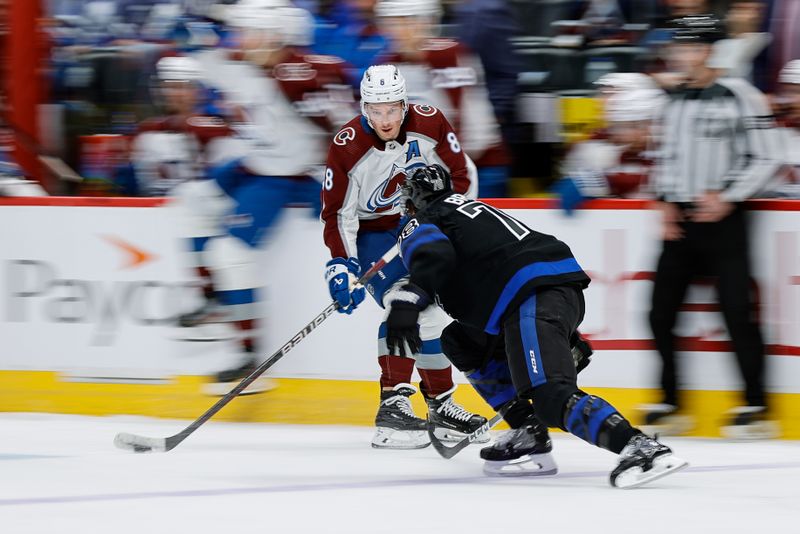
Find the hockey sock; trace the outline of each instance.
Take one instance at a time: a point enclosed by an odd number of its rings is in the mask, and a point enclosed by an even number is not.
[[[615,453],[620,453],[631,437],[641,432],[632,427],[628,421],[610,404],[602,398],[581,392],[572,395],[567,402],[565,407],[563,428],[578,437],[590,443]]]
[[[502,406],[516,397],[516,392],[512,383],[509,369],[506,363],[495,360],[491,360],[481,369],[467,372],[465,375],[474,388],[481,396],[494,410],[498,410]]]
[[[378,361],[382,371],[380,381],[381,388],[392,388],[398,384],[403,383],[410,383],[415,363],[414,359],[399,356],[389,355],[378,356]]]
[[[210,271],[206,267],[202,266],[198,266],[196,269],[197,273],[200,278],[202,282],[201,288],[204,296],[206,300],[211,300],[214,296],[214,292],[213,283]]]
[[[257,336],[256,321],[252,319],[248,320],[233,321],[235,322],[233,323],[240,334],[240,345],[245,352],[254,353],[256,352],[257,343],[256,336]]]
[[[418,369],[421,379],[420,388],[425,396],[432,398],[453,388],[452,372],[452,368],[449,366],[443,369]]]

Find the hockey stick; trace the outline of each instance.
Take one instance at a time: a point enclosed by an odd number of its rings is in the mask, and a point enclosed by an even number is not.
[[[431,443],[436,451],[445,459],[450,459],[491,429],[500,422],[513,403],[510,402],[500,408],[500,409],[494,416],[475,431],[467,435],[453,446],[447,446],[435,436],[434,432],[435,426],[432,422],[428,421],[427,428],[428,433]]]
[[[235,387],[198,418],[180,432],[166,438],[153,438],[127,433],[120,433],[115,436],[114,443],[117,447],[135,452],[166,452],[172,450],[242,392],[246,388],[261,375],[283,357],[332,314],[337,309],[338,305],[335,301],[330,303],[327,307],[277,351],[261,364]],[[368,270],[357,280],[356,285],[362,286],[372,278],[399,253],[396,245],[389,250]]]
[[[510,402],[504,405],[498,410],[497,414],[472,433],[467,436],[453,446],[449,447],[443,444],[433,433],[435,426],[428,420],[427,429],[430,440],[435,450],[445,459],[450,459],[476,440],[479,437],[497,425],[514,403]],[[593,352],[590,344],[576,332],[572,341],[572,346],[571,350],[577,373],[580,373],[591,361],[591,356]]]

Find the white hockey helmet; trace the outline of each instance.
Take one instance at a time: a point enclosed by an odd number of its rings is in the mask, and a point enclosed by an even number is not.
[[[594,83],[597,87],[618,90],[657,89],[658,86],[652,78],[646,74],[635,72],[615,72],[606,74],[597,79]]]
[[[438,18],[441,16],[442,9],[439,0],[379,0],[375,7],[375,16],[380,17],[410,17],[412,16]]]
[[[160,81],[199,81],[202,77],[202,69],[199,62],[191,57],[183,56],[176,56],[172,57],[165,57],[159,60],[156,65],[157,74]]]
[[[606,119],[610,122],[624,122],[649,121],[657,117],[666,101],[665,93],[658,89],[635,89],[633,90],[624,90],[614,94],[606,101],[605,108]]]
[[[283,46],[309,46],[313,43],[314,21],[312,16],[307,10],[293,6],[285,0],[247,0],[231,7],[230,17],[228,21],[231,26],[244,30],[262,30],[277,37]]]
[[[281,30],[285,44],[292,46],[306,47],[311,46],[314,42],[314,18],[308,10],[296,7],[282,7],[277,9],[279,18],[281,22]]]
[[[242,29],[255,29],[272,30],[279,26],[274,10],[283,7],[291,7],[291,4],[286,0],[243,0],[238,3],[230,6],[227,11],[227,23],[232,27]]]
[[[405,80],[397,67],[393,65],[375,65],[369,67],[363,75],[360,86],[361,104],[362,115],[369,121],[365,105],[367,104],[388,103],[401,101],[403,105],[403,117],[408,111],[408,99]]]
[[[780,72],[778,80],[780,83],[791,84],[800,84],[800,59],[795,59],[786,63]]]

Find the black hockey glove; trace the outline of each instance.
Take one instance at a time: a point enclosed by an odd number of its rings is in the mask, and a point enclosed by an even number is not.
[[[593,352],[591,345],[576,331],[571,338],[571,350],[575,364],[577,373],[580,373],[590,363]]]
[[[386,341],[389,354],[410,357],[419,352],[422,346],[418,325],[419,313],[429,305],[430,301],[424,291],[412,284],[407,284],[391,297],[389,314],[386,321],[387,331]],[[406,355],[406,346],[410,352]]]

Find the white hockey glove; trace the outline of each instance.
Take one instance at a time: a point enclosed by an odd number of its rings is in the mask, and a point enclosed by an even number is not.
[[[353,287],[360,273],[360,266],[357,259],[352,257],[347,259],[338,257],[333,259],[326,263],[325,278],[329,287],[329,291],[332,299],[338,303],[337,311],[350,315],[365,298],[365,287]]]

